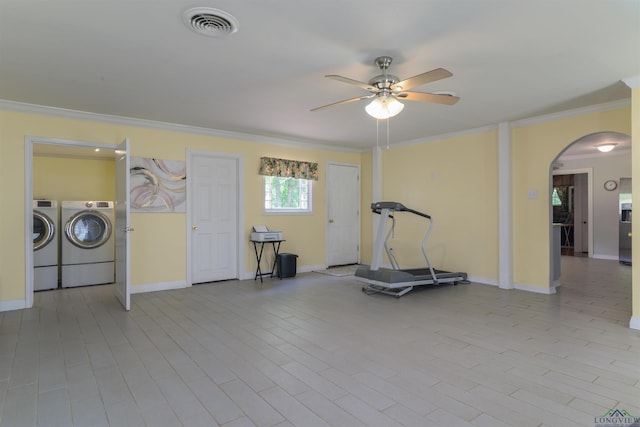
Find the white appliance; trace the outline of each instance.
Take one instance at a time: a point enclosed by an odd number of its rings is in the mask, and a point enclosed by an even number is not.
[[[268,230],[267,226],[260,225],[253,227],[253,231],[251,234],[251,241],[260,242],[279,241],[283,240],[281,235],[283,235],[281,231],[276,231]]]
[[[33,200],[33,227],[32,231],[33,239],[33,262],[34,268],[33,285],[34,291],[48,290],[58,288],[59,265],[58,250],[59,243],[58,236],[59,218],[58,203],[54,200]]]
[[[113,227],[115,223],[114,210],[114,201],[61,201],[61,225],[64,235],[61,239],[61,287],[65,288],[72,287],[103,284],[114,282],[114,238]]]

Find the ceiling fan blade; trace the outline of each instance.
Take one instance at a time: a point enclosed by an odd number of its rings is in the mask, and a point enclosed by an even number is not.
[[[442,68],[438,68],[415,76],[401,81],[391,86],[391,90],[396,91],[403,91],[428,83],[449,77],[451,77],[453,74],[447,70]]]
[[[439,94],[416,92],[402,92],[395,96],[399,99],[404,100],[427,102],[449,105],[452,105],[459,101],[459,97],[453,95],[443,94]]]
[[[337,75],[326,75],[325,77],[340,81],[349,84],[357,86],[368,91],[373,92],[377,90],[378,89],[369,84],[345,77]]]
[[[327,108],[340,105],[349,103],[361,100],[366,99],[372,98],[376,94],[370,94],[372,95],[367,95],[359,97],[344,100],[340,101],[330,104],[315,108],[309,111],[316,111]]]

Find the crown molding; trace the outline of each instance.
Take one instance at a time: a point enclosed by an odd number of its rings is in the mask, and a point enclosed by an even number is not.
[[[497,129],[499,125],[490,125],[459,131],[436,135],[431,137],[425,138],[420,138],[412,140],[396,143],[390,146],[390,149],[395,148],[425,143],[447,139],[455,138],[475,134],[493,131]]]
[[[595,113],[608,111],[631,106],[631,99],[624,99],[606,103],[598,104],[590,106],[573,109],[560,112],[543,115],[512,121],[511,126],[512,128],[521,127],[564,119]]]
[[[149,120],[79,111],[55,107],[24,103],[0,99],[0,109],[26,113],[39,114],[119,125],[169,131],[221,138],[306,149],[315,149],[354,153],[370,152],[376,147],[356,148],[351,148],[320,143],[316,141],[304,140],[297,141],[274,137],[213,129]],[[616,101],[579,108],[566,111],[517,120],[509,122],[511,128],[521,127],[584,115],[627,107],[631,105],[630,98]],[[497,123],[480,127],[401,142],[393,144],[390,148],[395,148],[492,131],[497,129]],[[625,79],[625,83],[630,80],[635,78]],[[640,80],[640,75],[636,78]]]
[[[41,105],[32,104],[0,99],[0,110],[5,110],[24,113],[45,115],[73,119],[98,122],[116,125],[136,127],[158,130],[168,131],[244,141],[306,149],[317,149],[343,152],[360,153],[369,149],[356,149],[320,143],[316,141],[306,140],[297,141],[267,136],[220,130],[186,125],[112,115],[94,113]]]
[[[626,85],[633,89],[638,88],[640,88],[640,75],[636,76],[635,76],[623,79],[622,80]]]

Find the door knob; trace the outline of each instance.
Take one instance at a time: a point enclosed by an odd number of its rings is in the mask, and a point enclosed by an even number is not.
[[[192,230],[195,230],[193,231],[198,230],[198,226],[192,226]]]
[[[335,220],[331,219],[330,218],[329,223],[333,223],[334,221]]]

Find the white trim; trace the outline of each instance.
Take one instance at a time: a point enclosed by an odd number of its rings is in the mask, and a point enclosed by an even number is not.
[[[511,129],[521,127],[564,119],[589,114],[613,110],[632,105],[630,99],[625,99],[616,101],[605,103],[544,115],[521,119],[510,122]],[[420,138],[397,143],[393,144],[390,149],[394,148],[431,142],[487,132],[496,130],[501,124],[496,125],[488,125],[469,129],[436,135],[425,138]]]
[[[498,287],[499,285],[497,280],[496,279],[492,279],[473,276],[469,276],[468,275],[467,280],[472,283],[469,284],[479,284],[493,286]]]
[[[584,107],[565,111],[532,117],[514,121],[512,123],[512,128],[528,126],[538,124],[590,114],[608,111],[630,106],[631,102],[629,98],[621,100]]]
[[[172,282],[163,282],[151,283],[136,285],[130,287],[130,294],[134,294],[152,292],[179,289],[190,287],[190,285],[188,285],[183,281],[174,281]]]
[[[31,308],[31,307],[27,305],[26,301],[18,299],[19,300],[8,300],[0,301],[0,312],[10,311],[23,309],[27,308]]]
[[[436,135],[430,137],[422,138],[396,143],[390,146],[389,149],[400,147],[420,144],[448,139],[470,135],[487,132],[493,131],[497,129],[497,125],[486,125],[488,126],[483,126],[465,130]]]
[[[296,269],[297,273],[304,273],[313,272],[319,270],[324,270],[328,267],[324,264],[320,265],[313,265],[301,266],[297,265]],[[261,283],[255,279],[255,271],[248,271],[250,272],[245,271],[242,275],[241,280],[254,280],[257,284]],[[278,279],[277,275],[273,275],[273,279]],[[265,279],[270,277],[264,276]]]
[[[325,264],[320,264],[322,265],[312,265],[300,267],[298,265],[297,272],[301,273],[312,272],[313,272],[321,270],[325,270],[329,267]]]
[[[638,76],[634,76],[627,78],[622,79],[623,82],[629,87],[633,89],[638,88],[640,87],[640,75],[636,75]]]
[[[327,186],[329,166],[333,165],[334,166],[355,167],[357,170],[357,187],[358,195],[357,193],[358,200],[357,204],[359,213],[358,217],[357,232],[357,242],[358,248],[357,259],[356,263],[360,263],[362,255],[361,252],[361,235],[360,230],[362,223],[361,200],[361,166],[357,164],[342,162],[327,161],[325,168],[326,168],[325,179],[325,261],[328,262],[329,258],[328,247],[329,249],[329,237],[328,226],[327,226],[329,219],[329,186]]]
[[[632,316],[630,320],[629,326],[631,329],[640,330],[640,316]]]
[[[595,153],[585,154],[581,154],[571,155],[559,154],[558,159],[562,159],[563,161],[578,160],[596,158],[602,158],[602,154],[594,149]],[[627,157],[631,155],[631,148],[627,149],[617,149],[611,152],[607,153],[607,157],[622,156],[627,156]]]
[[[516,283],[514,286],[515,289],[530,292],[550,295],[556,293],[555,286],[543,287],[536,286],[532,285],[520,284]]]
[[[609,255],[597,254],[593,254],[593,256],[590,256],[591,258],[598,259],[615,261],[619,261],[619,257],[617,256]]]
[[[359,153],[366,152],[370,148],[350,148],[342,146],[325,144],[315,141],[303,139],[296,141],[281,138],[227,131],[141,119],[79,111],[54,107],[24,103],[0,99],[0,109],[18,112],[47,115],[75,119],[93,121],[125,126],[130,126],[216,137],[271,144],[281,146],[311,149],[321,149],[333,151]],[[561,112],[527,118],[511,122],[511,128],[526,126],[593,113],[607,111],[630,106],[630,98]],[[480,127],[401,142],[393,144],[390,148],[412,145],[496,130],[497,125],[488,125]],[[627,84],[637,84],[635,77],[622,80]]]
[[[372,165],[371,163],[372,175],[372,198],[371,202],[377,202],[382,201],[383,196],[382,192],[383,184],[382,153],[382,149],[378,147],[374,147],[372,150]],[[376,235],[376,231],[380,220],[380,215],[375,214],[369,209],[367,209],[368,214],[371,216],[372,224],[371,234],[372,238]],[[374,256],[371,252],[369,260]],[[361,255],[362,253],[362,247],[361,249]]]
[[[66,146],[98,148],[109,149],[115,149],[118,145],[110,144],[53,138],[31,136],[25,136],[25,151],[24,155],[25,161],[25,190],[24,194],[25,230],[25,308],[29,308],[33,307],[33,257],[32,242],[33,210],[32,204],[33,196],[33,154],[34,144]]]
[[[31,308],[33,305],[34,295],[33,270],[34,266],[33,251],[33,157],[33,140],[28,135],[25,139],[24,155],[25,163],[24,167],[25,171],[24,198],[25,227],[24,231],[25,253],[25,291],[24,308]]]
[[[237,234],[238,240],[236,274],[239,279],[242,278],[242,274],[245,264],[245,259],[244,200],[245,189],[244,184],[244,159],[241,154],[212,151],[198,150],[186,148],[187,176],[188,178],[193,168],[193,158],[196,156],[202,156],[212,158],[221,158],[235,160],[237,165],[237,203],[238,213]],[[186,282],[187,286],[193,285],[192,270],[192,227],[193,197],[190,196],[191,191],[192,179],[187,178],[187,201],[185,214],[186,218]]]
[[[511,128],[509,122],[503,122],[498,125],[498,161],[499,179],[498,186],[499,208],[499,274],[498,279],[500,289],[513,289],[513,229],[512,225],[513,219],[512,206],[513,202],[512,187],[512,149]]]
[[[562,175],[587,174],[588,186],[587,196],[588,198],[588,219],[588,257],[593,259],[594,235],[594,218],[593,173],[594,175],[593,168],[580,168],[576,169],[562,169],[551,172],[549,196],[549,206],[550,216],[549,220],[550,238],[550,250],[552,255],[553,249],[551,246],[553,243],[553,208],[551,202],[551,197],[553,190],[553,176],[558,175]],[[558,156],[551,162],[550,169],[552,169],[554,162],[558,160]]]
[[[267,209],[265,206],[267,178],[284,179],[289,179],[284,177],[271,176],[263,175],[262,178],[262,212],[264,216],[275,215],[313,215],[314,211],[313,209],[314,205],[313,200],[314,182],[318,182],[317,181],[301,178],[293,178],[301,185],[300,181],[306,181],[308,200],[308,208],[305,209],[301,208],[298,209],[294,208],[284,208],[280,209],[276,208],[271,208]]]
[[[295,141],[281,138],[212,129],[150,120],[103,114],[79,111],[55,107],[23,103],[0,99],[0,109],[33,114],[39,114],[80,120],[93,121],[124,126],[130,126],[158,130],[162,130],[222,138],[231,139],[290,147],[309,149],[320,149],[333,151],[359,153],[369,150],[367,149],[357,149],[334,145],[323,144],[317,141],[302,139]]]
[[[319,270],[323,270],[327,269],[327,265],[321,264],[323,265],[309,265],[300,267],[300,266],[297,267],[297,271],[298,273],[302,273],[313,272]]]

